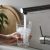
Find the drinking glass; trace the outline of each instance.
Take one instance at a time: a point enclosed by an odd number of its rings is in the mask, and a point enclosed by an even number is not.
[[[26,28],[24,28],[24,25],[18,25],[17,29],[16,27],[16,32],[21,34],[21,38],[23,38],[23,41],[19,43],[17,40],[17,45],[20,46],[26,47],[29,46],[29,36],[31,32],[31,26],[29,25],[26,26]]]

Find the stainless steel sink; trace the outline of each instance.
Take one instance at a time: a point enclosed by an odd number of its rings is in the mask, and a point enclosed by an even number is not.
[[[37,50],[33,48],[24,48],[13,46],[1,45],[0,46],[0,50]]]

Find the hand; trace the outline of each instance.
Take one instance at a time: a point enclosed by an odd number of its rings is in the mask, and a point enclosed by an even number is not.
[[[23,38],[20,33],[15,32],[9,35],[15,38],[19,41],[22,41],[23,39]]]
[[[17,43],[18,40],[19,42],[23,41],[23,37],[21,37],[21,34],[16,32],[13,33],[8,35],[5,35],[6,39],[5,37],[5,40],[3,40],[3,44],[13,45]],[[30,32],[29,39],[33,38],[32,37],[32,34]]]
[[[3,35],[6,37],[5,40],[2,41],[3,44],[12,45],[13,45],[17,43],[17,39],[19,41],[23,41],[23,39],[22,39],[20,34],[15,32],[16,33],[14,33],[7,35]]]
[[[17,40],[19,42],[23,41],[23,38],[21,38],[21,34],[16,32],[13,33],[6,36],[8,36],[8,40],[7,44],[8,44],[12,45],[17,43]]]
[[[17,39],[18,42],[22,42],[23,40],[23,36],[19,33],[15,32],[9,35],[10,36],[11,36]],[[30,33],[29,37],[29,41],[32,37],[32,33]],[[15,43],[14,41],[13,43]],[[17,42],[16,41],[16,43],[17,43]]]
[[[18,39],[18,41],[23,41],[23,36],[19,33],[15,32],[9,35],[12,36]],[[32,37],[32,33],[30,33],[29,37],[29,41]]]
[[[17,43],[17,39],[11,36],[8,36],[6,40],[3,41],[3,44],[12,45],[16,44]]]

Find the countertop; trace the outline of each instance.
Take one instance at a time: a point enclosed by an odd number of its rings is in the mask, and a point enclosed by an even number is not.
[[[38,50],[33,48],[30,47],[26,48],[14,46],[2,45],[0,45],[0,50]]]

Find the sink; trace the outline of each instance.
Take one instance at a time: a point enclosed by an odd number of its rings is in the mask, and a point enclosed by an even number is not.
[[[0,46],[0,50],[37,50],[33,48],[25,48],[13,46],[1,45]]]

